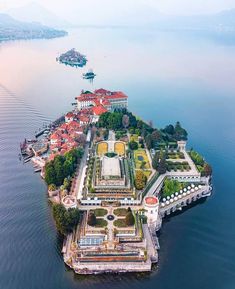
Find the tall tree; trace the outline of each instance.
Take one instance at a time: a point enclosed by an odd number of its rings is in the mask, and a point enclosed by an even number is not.
[[[129,117],[128,115],[124,114],[122,118],[122,124],[125,129],[129,127],[130,122]]]

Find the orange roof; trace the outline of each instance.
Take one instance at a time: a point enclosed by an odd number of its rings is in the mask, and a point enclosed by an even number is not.
[[[105,108],[101,105],[93,107],[93,111],[95,115],[100,115],[108,111],[107,110],[106,108]]]
[[[118,92],[114,92],[110,95],[108,95],[107,94],[106,99],[118,99],[121,98],[119,99],[126,98],[127,98],[127,94],[126,96],[123,92],[119,91]]]
[[[105,95],[111,93],[111,92],[102,88],[100,89],[98,89],[93,92],[96,94],[104,94]]]
[[[145,203],[148,205],[154,205],[158,203],[158,198],[157,198],[153,196],[154,197],[146,197],[145,199]]]
[[[60,136],[57,134],[55,133],[51,135],[50,138],[52,140],[60,140]]]
[[[102,102],[103,105],[111,105],[110,101],[106,99],[105,98]]]
[[[90,118],[89,117],[85,115],[82,115],[79,117],[80,121],[87,123],[89,122]]]
[[[64,116],[69,118],[74,117],[74,116],[73,112],[69,112]]]

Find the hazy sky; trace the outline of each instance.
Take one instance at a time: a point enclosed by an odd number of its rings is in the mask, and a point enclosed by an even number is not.
[[[70,20],[74,21],[79,18],[83,22],[91,22],[92,18],[96,23],[96,20],[105,17],[111,17],[116,14],[127,15],[127,12],[132,13],[134,17],[140,17],[143,10],[146,16],[150,10],[153,14],[154,9],[155,9],[167,14],[181,14],[185,15],[189,14],[212,13],[217,12],[221,10],[235,8],[235,0],[117,0],[46,0],[36,0],[33,2],[37,2],[52,11],[56,14]],[[0,10],[5,10],[13,7],[25,5],[33,0],[0,0]]]

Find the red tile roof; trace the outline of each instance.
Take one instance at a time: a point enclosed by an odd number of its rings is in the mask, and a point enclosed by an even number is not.
[[[119,91],[118,92],[114,92],[110,95],[108,95],[107,94],[106,99],[121,99],[125,98],[126,100],[127,96],[127,94],[126,96],[123,92]]]
[[[93,111],[95,115],[100,115],[108,111],[107,110],[106,108],[105,108],[101,105],[93,107]]]
[[[102,94],[107,95],[105,94],[110,94],[111,92],[102,88],[100,89],[98,89],[93,92],[96,94]]]

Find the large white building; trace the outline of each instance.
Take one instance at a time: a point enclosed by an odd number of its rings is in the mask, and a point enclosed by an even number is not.
[[[81,110],[85,108],[91,107],[94,111],[95,114],[101,114],[107,111],[112,111],[116,109],[118,109],[127,108],[128,104],[128,97],[124,93],[120,91],[114,92],[108,91],[104,89],[99,89],[94,91],[94,93],[81,93],[81,95],[76,98],[77,100],[77,106],[78,110]]]

